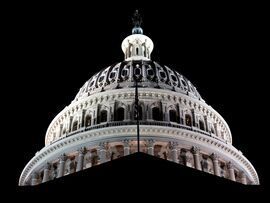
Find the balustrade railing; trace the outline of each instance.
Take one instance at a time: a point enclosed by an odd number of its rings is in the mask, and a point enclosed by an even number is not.
[[[136,125],[136,121],[128,120],[130,121],[115,121],[102,123],[90,126],[84,127],[82,127],[76,130],[61,136],[60,138],[52,142],[51,143],[51,144],[60,140],[66,137],[69,137],[73,135],[78,133],[92,130],[97,129],[109,127],[117,126]],[[139,122],[140,125],[161,126],[171,127],[178,128],[200,133],[209,136],[211,136],[211,133],[209,132],[204,131],[196,127],[192,126],[188,126],[181,124],[171,122],[161,121],[143,120]]]

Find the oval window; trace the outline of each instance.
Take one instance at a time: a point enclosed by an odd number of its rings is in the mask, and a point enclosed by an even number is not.
[[[181,80],[182,84],[185,86],[187,86],[187,83],[183,80]]]
[[[176,82],[177,80],[176,76],[175,75],[171,75],[172,80]]]
[[[111,72],[109,77],[112,78],[114,78],[116,74],[114,73],[116,72]]]
[[[122,76],[127,76],[128,72],[126,69],[123,69],[122,72]]]
[[[94,82],[95,81],[91,81],[90,86],[89,84],[90,87],[93,86]]]
[[[102,76],[99,78],[99,82],[103,81],[104,77],[105,76]]]
[[[154,71],[152,69],[148,69],[147,72],[147,73],[149,76],[153,76],[154,75]]]
[[[160,72],[160,76],[163,78],[166,78],[166,76],[165,72]]]

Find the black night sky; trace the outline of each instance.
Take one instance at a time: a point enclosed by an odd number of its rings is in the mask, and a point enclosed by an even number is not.
[[[152,55],[152,59],[177,70],[189,79],[197,88],[204,100],[223,116],[231,130],[233,138],[233,144],[237,149],[241,150],[254,166],[258,173],[261,182],[264,183],[264,176],[266,169],[263,154],[267,152],[261,144],[268,134],[264,132],[264,122],[261,114],[267,106],[264,98],[268,92],[264,92],[263,88],[266,84],[262,71],[267,67],[262,63],[266,56],[263,36],[266,30],[263,20],[266,14],[260,11],[260,6],[243,4],[239,5],[231,5],[167,4],[142,5],[138,6],[134,2],[130,5],[112,5],[106,4],[98,6],[73,4],[55,5],[16,5],[10,17],[12,21],[11,42],[10,46],[16,57],[11,60],[10,67],[14,68],[12,84],[10,88],[14,90],[13,100],[19,107],[16,112],[20,117],[18,127],[14,127],[12,134],[16,136],[17,162],[14,168],[16,175],[14,180],[16,184],[24,167],[37,151],[44,147],[44,139],[47,128],[54,117],[66,106],[72,101],[80,88],[95,72],[116,62],[121,62],[124,58],[120,45],[123,39],[131,33],[132,25],[131,17],[135,9],[139,9],[143,17],[143,22],[142,26],[145,34],[153,40],[155,46]],[[20,11],[19,15],[16,10]]]

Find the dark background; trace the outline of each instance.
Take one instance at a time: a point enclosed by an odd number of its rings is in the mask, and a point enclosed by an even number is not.
[[[264,5],[244,4],[196,4],[170,3],[166,1],[161,4],[154,2],[150,4],[136,2],[110,3],[102,2],[98,5],[68,4],[14,4],[5,19],[11,20],[7,27],[9,50],[12,56],[6,68],[11,72],[11,78],[7,84],[9,90],[8,100],[14,106],[11,118],[16,120],[16,125],[11,127],[13,133],[9,133],[15,145],[16,162],[12,162],[14,166],[14,186],[18,183],[19,176],[24,167],[37,151],[44,147],[44,139],[47,128],[54,117],[73,100],[80,88],[95,72],[116,62],[121,62],[124,58],[120,45],[123,39],[131,33],[132,26],[131,17],[135,9],[139,9],[143,17],[143,26],[144,34],[150,37],[154,43],[152,59],[174,68],[188,78],[197,88],[204,100],[222,115],[230,127],[233,138],[233,145],[247,157],[257,170],[261,183],[265,185],[267,165],[267,146],[265,142],[268,136],[265,130],[267,123],[263,116],[266,112],[268,101],[265,97],[269,94],[266,88],[266,64],[265,39],[267,27]]]

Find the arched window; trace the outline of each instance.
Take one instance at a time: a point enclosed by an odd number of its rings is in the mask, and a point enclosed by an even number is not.
[[[116,73],[115,72],[111,72],[109,76],[110,79],[114,78],[116,75]]]
[[[103,76],[105,75],[101,76],[98,81],[98,82],[102,82],[105,77]]]
[[[123,107],[121,107],[116,110],[115,121],[123,121],[124,120],[125,110]]]
[[[161,78],[165,79],[166,77],[166,73],[162,71],[158,72],[160,73]]]
[[[141,73],[141,69],[139,68],[135,68],[134,72],[136,76],[137,75],[140,75]]]
[[[208,172],[208,163],[206,158],[203,158],[201,161],[202,170],[206,172]]]
[[[76,131],[78,128],[78,121],[74,121],[76,122],[73,122],[72,129],[72,131]]]
[[[160,151],[161,153],[162,147],[162,145],[155,145],[154,148],[154,156],[159,157],[160,159],[161,156]]]
[[[177,122],[177,120],[176,111],[174,110],[170,110],[169,113],[169,118],[170,122]]]
[[[202,120],[200,120],[199,123],[199,127],[201,130],[205,130],[205,128],[204,124]]]
[[[88,114],[85,118],[85,127],[91,126],[91,116],[89,115]]]
[[[134,46],[130,46],[129,53],[129,57],[131,57],[131,54],[133,47]]]
[[[186,114],[185,117],[185,124],[188,126],[192,126],[191,117],[190,115]]]
[[[140,54],[139,53],[139,49],[137,47],[136,49],[136,55]]]
[[[105,122],[107,122],[107,111],[106,110],[102,110],[100,114],[100,123]]]
[[[122,76],[125,77],[128,75],[128,70],[124,69],[122,71]]]
[[[149,68],[147,71],[147,75],[150,76],[154,76],[154,72],[153,69]]]
[[[153,107],[152,110],[152,119],[158,121],[162,121],[161,113],[158,107]]]
[[[211,131],[212,132],[210,133],[215,134],[214,128],[212,126]]]
[[[138,116],[139,120],[142,120],[142,113],[143,115],[142,106],[140,105],[138,105]],[[134,119],[137,120],[136,115],[136,104],[134,107]]]

